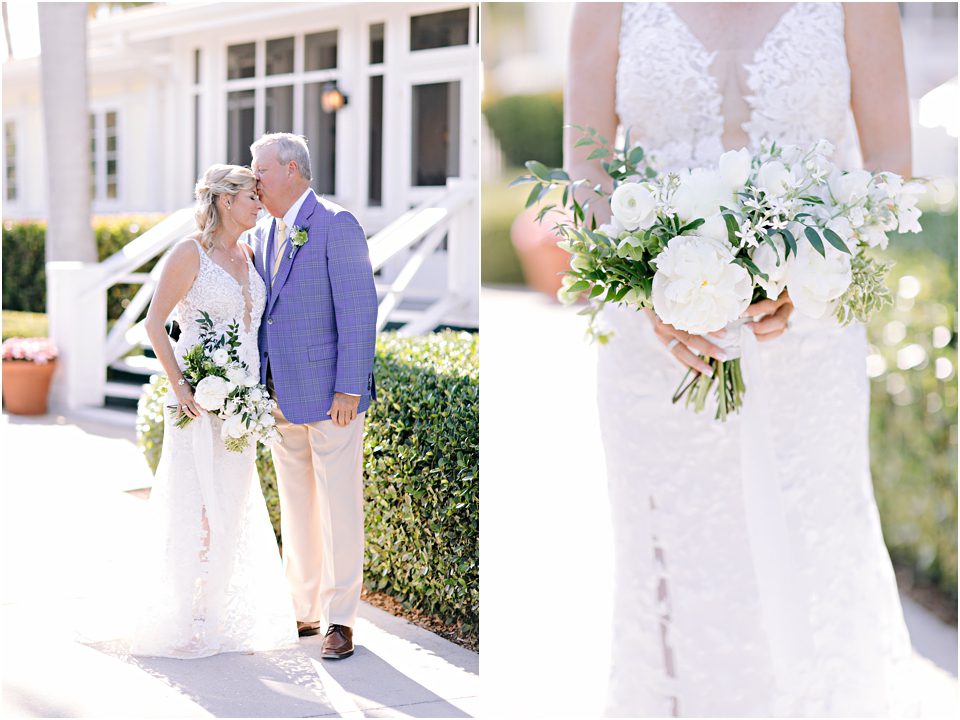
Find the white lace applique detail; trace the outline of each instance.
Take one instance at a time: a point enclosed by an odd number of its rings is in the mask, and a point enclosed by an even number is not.
[[[755,149],[763,138],[783,138],[790,143],[808,145],[825,138],[839,146],[844,135],[850,102],[850,73],[846,57],[843,8],[837,3],[801,2],[793,6],[767,37],[756,53],[754,62],[746,64],[750,94],[745,98],[752,108],[751,118],[743,125]]]

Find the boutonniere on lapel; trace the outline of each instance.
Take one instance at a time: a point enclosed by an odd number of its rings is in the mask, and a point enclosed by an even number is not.
[[[288,259],[293,260],[295,254],[298,249],[308,242],[308,227],[293,226],[289,237],[289,241],[292,247]]]

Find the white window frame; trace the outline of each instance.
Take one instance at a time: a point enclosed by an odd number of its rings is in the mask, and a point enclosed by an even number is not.
[[[2,188],[0,188],[0,197],[5,206],[18,207],[22,202],[24,188],[22,168],[23,145],[23,124],[20,117],[16,115],[8,115],[2,117],[4,132],[4,148],[2,182]],[[7,165],[6,144],[6,127],[7,123],[13,123],[14,146],[13,163],[17,177],[17,183],[15,187],[16,194],[13,199],[7,199],[7,178],[6,169]]]
[[[91,199],[92,212],[99,213],[119,212],[124,209],[126,164],[123,151],[125,134],[124,117],[120,104],[112,101],[92,104],[88,110],[88,115],[94,115],[95,133],[95,157],[92,158],[93,162],[95,180],[94,184],[95,190]],[[106,115],[109,111],[116,113],[116,130],[117,194],[115,198],[107,198]]]

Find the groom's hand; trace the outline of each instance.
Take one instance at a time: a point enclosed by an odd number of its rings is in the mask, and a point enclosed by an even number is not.
[[[331,408],[328,413],[336,426],[345,427],[351,423],[357,416],[357,410],[360,401],[360,397],[337,392],[334,396]]]

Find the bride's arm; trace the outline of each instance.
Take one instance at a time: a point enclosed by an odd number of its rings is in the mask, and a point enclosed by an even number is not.
[[[180,385],[176,384],[183,376],[177,363],[165,326],[166,320],[180,300],[186,295],[198,274],[200,261],[196,245],[191,241],[185,241],[174,247],[166,261],[151,302],[145,322],[146,331],[154,351],[170,381],[171,387],[185,413],[193,417],[199,417],[200,411],[193,398],[192,390],[188,384]]]
[[[615,108],[617,63],[619,58],[619,38],[621,21],[622,3],[578,3],[574,9],[571,27],[566,85],[564,95],[564,124],[594,128],[610,142],[614,142],[618,121]],[[588,178],[591,182],[590,187],[600,181],[609,191],[612,182],[602,170],[599,160],[586,160],[594,147],[573,148],[582,133],[575,128],[564,127],[564,167],[573,179]],[[591,205],[596,212],[598,225],[609,220],[609,209],[604,202]],[[597,197],[588,189],[582,189],[577,195],[580,202]]]
[[[865,170],[890,171],[905,176],[911,175],[911,152],[909,106],[898,7],[898,3],[844,3],[845,23],[845,39],[851,75],[851,104],[858,132]]]

